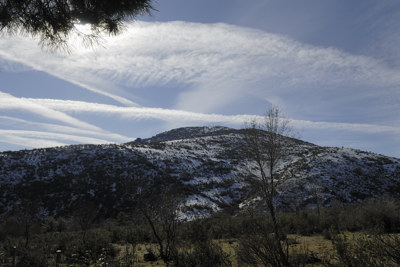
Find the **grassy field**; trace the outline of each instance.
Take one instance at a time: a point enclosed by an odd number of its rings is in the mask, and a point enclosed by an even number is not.
[[[310,236],[290,235],[288,237],[291,244],[290,249],[293,254],[306,254],[322,260],[326,262],[336,262],[337,256],[335,252],[331,241],[326,239],[321,235]],[[144,255],[149,249],[156,252],[158,247],[154,244],[140,244],[136,246],[134,260],[135,266],[147,267],[150,266],[166,266],[161,260],[153,261],[144,261]],[[238,245],[237,239],[222,239],[213,241],[220,245],[224,252],[228,254],[233,267],[240,267],[237,259],[236,252]],[[122,246],[118,246],[121,253],[122,258],[127,247]],[[316,263],[310,264],[310,266],[320,266]]]
[[[331,241],[326,239],[321,235],[308,236],[290,235],[288,238],[294,240],[295,244],[291,248],[293,254],[306,254],[313,258],[323,260],[321,261],[332,263],[336,261],[336,254]],[[312,266],[319,266],[314,262]]]
[[[398,265],[386,265],[394,259],[383,255],[387,249],[391,249],[390,252],[400,256],[399,243],[400,245],[400,234],[380,234],[376,235],[359,232],[344,232],[334,237],[334,242],[321,235],[288,235],[286,240],[289,245],[289,254],[292,263],[301,263],[298,265],[294,264],[293,266],[325,266],[339,264],[341,266],[400,266]],[[158,255],[158,249],[157,244],[151,243],[141,243],[134,246],[127,244],[112,244],[117,254],[111,257],[107,256],[99,256],[94,264],[89,267],[110,266],[139,266],[143,267],[154,266],[165,266],[164,262],[160,259],[156,259],[152,261],[146,260],[146,254],[151,251]],[[215,249],[215,243],[227,256],[232,267],[239,267],[244,265],[239,263],[237,252],[239,247],[239,240],[234,238],[213,240],[210,247]],[[180,252],[186,253],[190,251],[189,255],[195,255],[195,259],[200,259],[197,263],[204,263],[203,258],[206,259],[204,255],[216,255],[214,254],[190,254],[194,251],[189,242],[187,247],[183,247]],[[61,255],[59,267],[69,267],[70,265],[65,263],[65,256]],[[0,266],[12,266],[10,258],[7,262],[0,261]],[[49,266],[56,266],[56,258],[48,259]],[[21,256],[17,255],[16,262],[19,262]],[[338,253],[343,253],[344,250],[346,254],[338,255]],[[398,263],[396,259],[392,262]],[[366,265],[362,265],[362,263],[369,263]],[[358,247],[362,252],[357,251]],[[339,245],[339,249],[334,248]],[[219,250],[211,250],[214,252]]]

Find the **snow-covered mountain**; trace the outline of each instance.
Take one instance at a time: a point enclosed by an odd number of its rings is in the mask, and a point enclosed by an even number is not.
[[[184,217],[191,218],[198,216],[205,216],[218,212],[227,212],[234,213],[249,206],[257,205],[257,199],[242,178],[247,175],[246,159],[240,148],[243,144],[244,131],[223,127],[186,127],[165,132],[148,139],[138,139],[129,143],[118,145],[81,145],[0,153],[0,213],[4,214],[27,202],[34,203],[44,215],[69,215],[81,205],[91,205],[104,217],[114,216],[131,204],[132,196],[144,190],[158,195],[166,187],[178,187],[184,199]],[[346,148],[321,147],[298,140],[291,139],[292,144],[289,155],[285,160],[284,167],[292,174],[279,189],[278,205],[283,209],[320,205],[328,205],[334,201],[349,203],[387,196],[398,196],[400,192],[400,159]]]

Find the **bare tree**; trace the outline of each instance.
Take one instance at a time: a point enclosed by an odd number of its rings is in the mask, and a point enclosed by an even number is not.
[[[24,247],[28,249],[30,243],[33,232],[34,225],[35,226],[37,226],[40,221],[40,213],[41,211],[40,206],[40,202],[35,202],[29,199],[21,199],[21,201],[16,210],[16,217],[18,220],[18,222],[23,229],[24,239],[25,237],[25,243]]]
[[[249,170],[252,183],[262,198],[269,212],[272,223],[272,233],[265,239],[275,243],[269,247],[274,249],[278,256],[280,265],[275,266],[289,266],[287,251],[281,241],[282,233],[277,218],[275,201],[277,194],[277,187],[286,179],[284,175],[278,172],[278,168],[287,154],[291,139],[286,136],[292,133],[289,124],[289,120],[283,116],[281,111],[278,107],[274,106],[266,112],[262,121],[252,120],[248,125],[245,132],[245,138],[244,151],[249,161]]]
[[[166,266],[170,265],[176,255],[178,236],[179,214],[179,210],[183,200],[181,184],[178,180],[166,174],[159,173],[154,176],[140,171],[133,173],[121,181],[125,190],[123,197],[129,204],[128,212],[132,212],[134,214],[139,213],[144,221],[150,228],[158,247],[158,252],[160,257],[164,262]]]
[[[73,215],[74,221],[78,224],[82,231],[82,241],[86,243],[86,237],[87,233],[93,225],[93,224],[95,220],[98,215],[97,207],[94,201],[89,201],[79,200],[74,203],[73,210]]]
[[[138,206],[139,209],[145,218],[150,227],[158,245],[159,255],[166,265],[168,267],[173,260],[176,253],[177,245],[176,243],[178,238],[178,226],[179,222],[178,217],[178,211],[181,200],[176,193],[170,190],[162,194],[158,195],[151,198],[147,198],[147,201]]]

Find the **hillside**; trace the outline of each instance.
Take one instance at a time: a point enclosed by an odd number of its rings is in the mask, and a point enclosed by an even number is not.
[[[165,188],[176,187],[183,195],[185,207],[183,216],[187,219],[222,212],[236,213],[249,206],[257,207],[257,200],[242,178],[246,175],[245,159],[239,149],[243,144],[243,131],[224,127],[186,127],[165,132],[148,139],[138,139],[133,142],[119,145],[81,145],[0,153],[0,214],[19,208],[27,203],[32,203],[43,216],[70,215],[82,206],[91,206],[103,217],[112,217],[133,205],[132,196],[145,192],[155,195],[161,194]],[[282,167],[289,171],[292,175],[279,189],[278,205],[283,209],[294,209],[299,207],[328,206],[334,201],[346,203],[357,202],[373,198],[398,196],[400,189],[400,159],[346,148],[321,147],[298,140],[288,139],[292,144],[290,152]]]

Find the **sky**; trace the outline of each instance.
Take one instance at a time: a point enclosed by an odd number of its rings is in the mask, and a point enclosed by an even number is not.
[[[299,139],[319,145],[354,148],[400,158],[400,0],[250,0],[201,0],[159,0],[153,3],[156,10],[150,15],[127,22],[124,32],[117,36],[103,36],[97,45],[89,47],[73,37],[70,41],[70,52],[44,50],[37,41],[28,36],[3,34],[0,39],[0,151],[16,150],[79,144],[126,143],[139,137],[146,138],[174,128],[190,126],[224,126],[242,129],[248,121],[263,116],[270,105],[277,105],[285,114]]]

